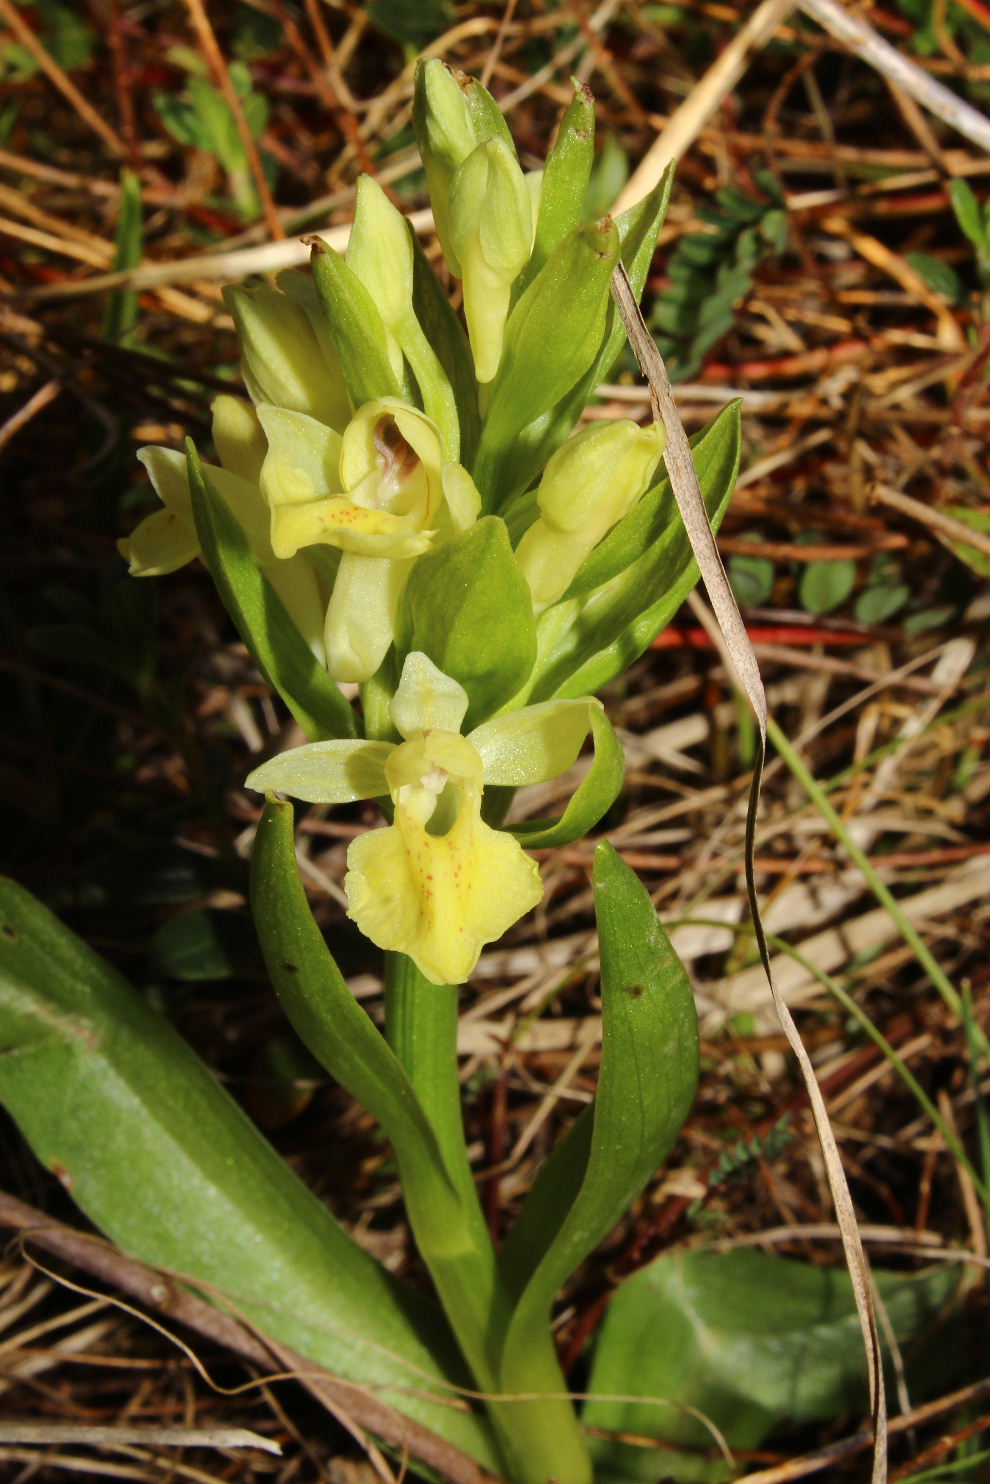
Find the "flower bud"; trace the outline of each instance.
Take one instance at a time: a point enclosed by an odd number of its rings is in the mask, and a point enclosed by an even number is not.
[[[453,273],[460,276],[461,267],[450,240],[448,198],[453,177],[459,166],[475,147],[477,140],[466,98],[459,82],[443,62],[435,58],[428,58],[421,63],[416,71],[413,116],[415,131],[425,169],[437,232],[447,263]]]
[[[582,563],[603,537],[621,520],[648,489],[666,442],[665,432],[658,423],[642,429],[628,420],[591,425],[567,441],[550,459],[536,495],[541,517],[524,534],[515,555],[530,587],[536,608],[548,606],[563,595]]]
[[[454,249],[460,261],[464,292],[464,306],[478,382],[486,383],[494,377],[501,359],[512,286],[529,259],[533,238],[532,195],[513,153],[501,138],[493,138],[477,146],[458,168],[450,190],[450,233]]]
[[[223,298],[233,318],[243,352],[243,378],[252,400],[303,412],[330,426],[339,425],[342,405],[345,420],[348,403],[327,362],[306,312],[296,299],[263,283],[224,288]]]
[[[362,175],[357,182],[355,218],[347,249],[346,261],[372,294],[386,327],[395,330],[412,311],[413,281],[413,251],[405,219],[389,200],[378,183],[370,176]]]

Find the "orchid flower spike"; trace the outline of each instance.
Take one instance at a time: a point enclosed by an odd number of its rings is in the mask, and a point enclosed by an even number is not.
[[[480,817],[484,785],[526,785],[558,776],[575,762],[600,702],[588,698],[545,702],[486,722],[464,737],[459,733],[468,707],[468,693],[421,652],[408,654],[390,710],[402,742],[339,740],[318,742],[285,752],[252,771],[246,783],[260,792],[278,791],[306,801],[333,804],[389,795],[394,806],[394,824],[359,836],[348,849],[345,885],[349,914],[364,935],[381,948],[407,954],[431,983],[460,984],[472,974],[484,945],[495,940],[542,898],[538,866],[510,833],[492,828]]]

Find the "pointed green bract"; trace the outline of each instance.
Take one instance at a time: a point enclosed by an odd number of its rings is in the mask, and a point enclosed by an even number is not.
[[[529,590],[511,552],[503,522],[489,516],[416,563],[403,594],[398,614],[397,649],[401,656],[417,650],[428,654],[438,668],[461,684],[471,700],[466,726],[471,727],[493,713],[513,695],[528,678],[535,654],[535,632]]]
[[[364,284],[337,253],[318,237],[311,240],[313,277],[326,314],[328,325],[354,410],[365,403],[384,397],[400,397],[403,390],[388,357],[385,326],[374,299]]]
[[[228,611],[259,668],[311,739],[355,736],[357,729],[355,713],[295,627],[271,584],[266,580],[251,556],[246,537],[223,501],[212,493],[194,445],[189,440],[187,447],[190,492],[202,554]]]
[[[493,385],[473,472],[487,509],[496,509],[518,489],[525,488],[532,473],[522,459],[529,446],[528,430],[573,388],[597,356],[604,334],[611,276],[619,257],[620,241],[614,224],[609,218],[576,230],[563,241],[517,303],[508,320],[502,361]]]
[[[580,224],[594,157],[595,115],[593,96],[586,86],[574,80],[574,96],[561,121],[555,143],[547,156],[531,261],[523,279],[522,288],[528,284],[567,235]]]

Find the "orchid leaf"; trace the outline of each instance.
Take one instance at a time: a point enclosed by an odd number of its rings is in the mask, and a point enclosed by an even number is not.
[[[288,1168],[181,1038],[126,982],[29,894],[11,881],[0,882],[0,1096],[43,1165],[56,1172],[78,1205],[107,1236],[144,1261],[181,1274],[250,1324],[354,1383],[371,1387],[399,1411],[418,1419],[490,1467],[495,1460],[486,1425],[478,1417],[449,1408],[449,1388],[466,1379],[445,1322],[434,1305],[388,1273],[348,1235]]]
[[[299,875],[295,856],[292,806],[286,801],[270,799],[265,808],[252,852],[251,901],[257,932],[273,984],[283,1009],[303,1043],[332,1076],[375,1117],[390,1140],[409,1183],[419,1189],[428,1185],[440,1199],[453,1193],[436,1140],[402,1065],[348,988],[313,917]],[[385,744],[366,744],[387,751]]]
[[[243,531],[223,500],[214,495],[192,441],[187,442],[190,494],[203,556],[231,618],[261,672],[283,699],[310,739],[353,737],[358,729],[355,714],[301,635],[274,590],[255,563]]]
[[[571,1274],[609,1232],[669,1154],[691,1107],[698,1078],[698,1029],[691,985],[655,914],[648,893],[610,845],[603,841],[595,850],[594,889],[600,941],[603,1020],[602,1059],[595,1101],[544,1167],[501,1253],[503,1272],[517,1302],[503,1347],[501,1381],[505,1390],[527,1390],[527,1360],[534,1334],[547,1324],[554,1297]]]
[[[602,1396],[586,1403],[582,1421],[595,1431],[592,1447],[600,1484],[648,1484],[666,1474],[684,1484],[714,1484],[737,1476],[717,1447],[712,1428],[718,1428],[730,1448],[755,1449],[773,1433],[868,1408],[866,1374],[850,1282],[845,1271],[745,1249],[723,1252],[687,1252],[659,1259],[627,1279],[612,1298],[595,1349],[589,1390]],[[959,1288],[959,1270],[947,1264],[919,1275],[874,1271],[890,1330],[897,1337],[915,1402],[926,1371],[943,1392],[953,1381],[945,1372],[945,1336],[926,1348],[925,1336]],[[675,1448],[644,1448],[601,1436],[601,1431],[662,1440]]]

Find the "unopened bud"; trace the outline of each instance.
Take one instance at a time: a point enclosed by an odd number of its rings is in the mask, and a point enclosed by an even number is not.
[[[243,378],[252,400],[305,413],[332,427],[340,415],[340,395],[308,317],[296,299],[265,284],[224,288],[223,297],[236,326],[243,353]]]
[[[443,62],[436,58],[429,58],[421,62],[416,72],[413,114],[414,127],[424,166],[438,235],[446,260],[452,272],[460,276],[460,263],[451,244],[449,228],[449,193],[455,172],[475,147],[477,140],[466,98],[459,83]]]
[[[478,381],[484,383],[493,379],[501,359],[512,285],[528,261],[533,241],[532,197],[523,174],[511,150],[501,138],[493,138],[477,146],[459,167],[450,190],[450,232],[454,249],[460,261],[464,288],[464,305]]]
[[[578,569],[597,544],[621,520],[648,489],[666,442],[665,431],[656,423],[643,430],[629,420],[596,424],[573,436],[551,457],[536,495],[541,515],[524,535],[515,554],[530,587],[535,607],[546,607],[565,593]]]

